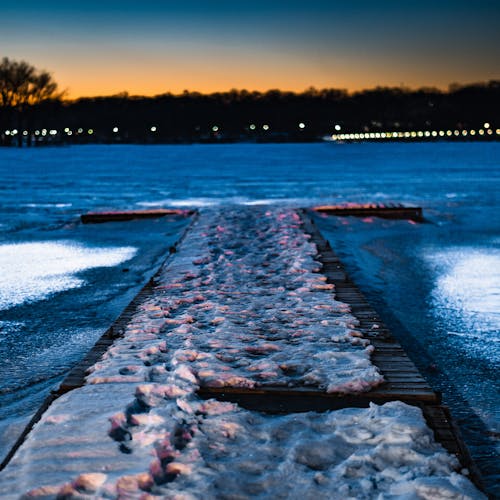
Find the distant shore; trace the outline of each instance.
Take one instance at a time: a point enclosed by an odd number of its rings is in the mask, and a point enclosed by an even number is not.
[[[208,94],[189,92],[177,95],[168,93],[152,97],[132,96],[124,93],[112,96],[83,98],[72,101],[54,98],[23,109],[0,107],[0,145],[23,145],[53,143],[75,144],[94,143],[138,143],[143,144],[261,142],[309,142],[321,140],[326,137],[342,140],[489,140],[500,137],[498,118],[493,110],[500,108],[500,81],[491,81],[463,86],[451,86],[447,92],[431,88],[412,89],[379,87],[353,93],[334,88],[318,89],[312,88],[300,93],[272,90],[265,92],[238,90]]]
[[[127,134],[123,137],[118,135],[112,140],[106,137],[99,137],[93,130],[91,134],[83,132],[72,134],[62,133],[56,129],[41,131],[37,130],[29,135],[23,135],[19,143],[19,131],[15,130],[0,134],[0,147],[34,147],[108,144],[113,145],[125,144],[150,145],[240,144],[282,144],[287,143],[291,144],[333,142],[339,144],[345,143],[386,142],[410,143],[419,142],[496,142],[500,141],[500,129],[458,130],[426,130],[341,133],[308,138],[278,134],[271,134],[257,138],[247,137],[226,137],[222,135],[215,137],[202,137],[197,140],[180,138],[173,140],[150,139],[139,141],[127,140]]]

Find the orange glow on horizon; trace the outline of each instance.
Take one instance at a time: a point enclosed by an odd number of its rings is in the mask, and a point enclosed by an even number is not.
[[[247,78],[244,83],[241,78],[237,81],[226,81],[216,76],[209,76],[187,80],[175,81],[168,77],[146,78],[142,81],[137,81],[133,76],[103,79],[99,81],[90,77],[78,79],[69,75],[65,77],[57,77],[64,72],[52,73],[61,90],[65,90],[65,99],[72,100],[88,97],[103,97],[126,93],[130,96],[141,96],[150,97],[168,93],[179,95],[186,91],[208,94],[233,90],[242,90],[262,92],[273,90],[287,91],[301,93],[312,87],[319,89],[336,89],[345,90],[350,93],[380,87],[403,87],[412,89],[433,87],[443,91],[447,90],[451,82],[456,83],[456,80],[446,80],[441,83],[433,84],[427,84],[423,82],[417,82],[410,84],[399,82],[379,82],[367,79],[355,80],[345,80],[341,82],[324,80],[307,82],[302,79],[296,81],[285,78],[281,81],[274,81],[261,77]],[[485,78],[458,82],[465,85],[489,80]]]
[[[262,52],[253,49],[225,52],[218,46],[201,47],[197,45],[186,49],[181,54],[171,50],[163,52],[161,47],[156,46],[148,52],[142,47],[108,47],[95,45],[94,50],[74,45],[67,50],[49,53],[37,48],[18,54],[13,53],[12,58],[24,59],[34,63],[36,67],[50,71],[60,88],[66,91],[66,99],[115,95],[125,92],[132,96],[151,96],[168,93],[181,94],[186,90],[205,94],[228,91],[233,89],[264,92],[274,88],[284,91],[302,92],[311,87],[344,89],[350,92],[382,86],[391,87],[435,87],[446,90],[451,82],[468,83],[495,79],[495,72],[491,68],[483,72],[476,72],[473,79],[467,71],[459,72],[449,68],[429,63],[426,67],[407,67],[403,73],[396,63],[382,56],[377,61],[367,55],[360,55],[356,59],[336,57],[332,54],[319,53],[306,57],[289,48],[278,53],[274,51]]]
[[[287,91],[301,93],[312,87],[319,89],[329,88],[344,90],[350,93],[377,87],[401,87],[400,83],[380,83],[361,81],[352,81],[340,83],[330,82],[291,82],[286,80],[282,83],[269,83],[264,79],[258,78],[248,79],[245,84],[240,84],[222,81],[217,77],[192,80],[191,85],[187,82],[172,82],[167,79],[161,78],[153,79],[148,77],[144,83],[135,81],[131,78],[122,78],[103,81],[98,81],[87,79],[73,83],[75,79],[59,79],[54,75],[60,89],[65,91],[65,98],[70,100],[88,97],[103,97],[126,93],[131,96],[142,96],[149,97],[169,93],[176,95],[181,94],[186,91],[207,94],[219,92],[227,92],[233,90],[242,90],[262,92],[273,90]],[[449,83],[438,85],[432,85],[418,84],[409,86],[405,84],[405,87],[413,88],[426,87],[435,87],[441,90],[447,90]]]
[[[413,88],[434,86],[446,90],[451,82],[469,80],[464,78],[457,78],[443,70],[433,72],[433,80],[429,82],[428,74],[417,69],[406,73],[406,80],[402,83],[398,70],[391,67],[384,62],[367,72],[367,65],[362,62],[342,61],[328,65],[323,58],[295,59],[294,53],[284,53],[277,64],[275,56],[262,57],[251,54],[241,58],[219,55],[216,59],[205,54],[192,54],[188,57],[165,56],[161,58],[154,55],[145,56],[127,51],[118,51],[111,57],[104,54],[91,59],[85,58],[70,60],[66,56],[53,60],[42,61],[38,66],[49,69],[61,88],[67,90],[66,99],[76,99],[82,97],[108,96],[126,92],[130,95],[151,96],[167,93],[180,94],[186,90],[205,94],[228,91],[233,89],[264,92],[274,88],[285,91],[302,92],[311,87],[343,89],[351,92],[379,86],[398,87],[404,85]],[[488,80],[490,75],[484,75],[483,80]]]
[[[65,98],[72,99],[83,97],[109,96],[125,92],[132,96],[153,96],[167,93],[180,94],[186,91],[206,94],[229,91],[233,89],[264,92],[273,89],[278,89],[283,91],[302,92],[311,87],[319,88],[336,88],[351,91],[360,90],[367,87],[360,81],[351,81],[341,84],[325,79],[321,81],[307,80],[307,78],[296,78],[292,75],[283,74],[280,78],[270,78],[264,74],[249,74],[245,71],[239,71],[240,76],[236,78],[225,78],[218,74],[198,74],[194,72],[181,78],[173,78],[170,74],[149,75],[142,79],[133,74],[128,74],[118,71],[104,75],[98,79],[92,76],[92,72],[88,72],[83,75],[76,75],[66,71],[54,71],[53,75],[60,88],[66,90]]]

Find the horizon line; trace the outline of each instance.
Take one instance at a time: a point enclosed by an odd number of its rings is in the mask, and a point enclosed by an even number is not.
[[[210,96],[218,94],[239,93],[246,92],[250,94],[266,94],[272,92],[286,93],[299,95],[314,91],[318,92],[325,91],[337,91],[345,93],[350,96],[360,93],[378,90],[399,90],[407,92],[428,91],[435,91],[443,93],[449,93],[460,88],[479,86],[485,86],[495,83],[500,83],[500,77],[496,79],[472,81],[466,83],[458,82],[452,82],[445,86],[426,85],[412,86],[403,84],[399,85],[387,85],[381,84],[370,87],[363,87],[355,89],[350,89],[342,87],[317,87],[312,85],[302,90],[295,90],[273,87],[263,90],[231,87],[225,90],[219,90],[206,92],[202,91],[185,89],[178,92],[168,90],[160,93],[142,94],[132,94],[125,90],[109,94],[100,94],[72,96],[68,89],[62,89],[63,95],[62,100],[67,102],[76,101],[82,99],[109,98],[125,97],[128,98],[155,98],[170,95],[168,96],[179,97],[188,94],[197,94],[203,96]]]

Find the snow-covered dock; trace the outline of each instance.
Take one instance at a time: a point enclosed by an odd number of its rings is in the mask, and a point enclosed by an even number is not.
[[[347,277],[338,260],[305,213],[288,209],[242,208],[204,211],[196,217],[180,246],[82,364],[67,377],[54,399],[0,475],[1,498],[131,498],[320,498],[441,497],[484,498],[466,475],[463,450],[441,402]]]

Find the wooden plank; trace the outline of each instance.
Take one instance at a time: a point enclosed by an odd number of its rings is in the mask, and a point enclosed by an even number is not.
[[[365,393],[341,395],[335,394],[329,394],[319,390],[300,388],[259,387],[250,389],[230,387],[222,388],[213,388],[201,387],[198,391],[198,395],[205,399],[214,398],[218,400],[236,403],[245,408],[268,413],[286,413],[312,411],[322,411],[354,407],[368,407],[371,402],[382,404],[386,402],[399,400],[411,404],[418,404],[427,403],[436,404],[436,394],[432,391],[425,392],[420,389],[398,389],[376,390]]]
[[[469,470],[470,478],[473,482],[481,491],[485,491],[484,483],[477,467],[473,461],[460,433],[460,432],[453,419],[448,408],[441,405],[425,405],[421,407],[428,426],[433,430],[436,440],[450,453],[455,455],[459,461],[461,465]]]
[[[339,216],[374,217],[392,219],[407,219],[420,222],[424,221],[422,209],[421,207],[390,206],[378,204],[362,205],[354,205],[333,205],[317,206],[313,208],[314,211],[330,215]]]
[[[408,381],[412,383],[421,382],[426,382],[424,378],[419,375],[412,372],[407,373],[395,372],[393,373],[389,373],[385,375],[386,380],[389,382]]]
[[[100,223],[118,221],[128,221],[136,219],[156,218],[175,215],[176,216],[189,216],[196,212],[192,210],[168,209],[154,209],[152,210],[138,210],[116,211],[93,212],[89,212],[80,216],[82,223],[86,224],[91,223]]]
[[[327,393],[323,390],[312,387],[296,387],[260,386],[252,388],[224,387],[217,388],[205,387],[200,387],[198,394],[204,398],[211,398],[238,403],[242,402],[243,407],[259,409],[265,412],[275,412],[276,400],[283,404],[289,401],[290,405],[285,408],[296,408],[292,411],[322,411],[326,409],[338,409],[352,406],[361,407],[368,406],[370,402],[383,403],[383,402],[399,400],[411,404],[422,402],[440,403],[438,395],[424,383],[407,383],[387,382],[378,388],[364,393],[354,394],[345,394]]]

